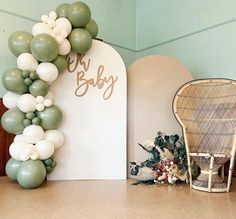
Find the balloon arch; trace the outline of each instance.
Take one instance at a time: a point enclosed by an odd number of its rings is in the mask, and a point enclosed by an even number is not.
[[[53,105],[53,96],[50,90],[50,86],[67,67],[67,61],[66,56],[72,50],[77,53],[82,54],[89,50],[92,44],[92,39],[96,37],[98,32],[98,27],[95,21],[91,17],[91,12],[88,6],[84,3],[79,1],[71,4],[64,3],[58,6],[56,10],[49,13],[49,16],[45,15],[41,16],[41,22],[35,24],[32,29],[32,34],[24,31],[18,31],[11,34],[8,40],[8,45],[10,50],[17,58],[17,68],[8,69],[3,75],[2,82],[7,91],[3,98],[3,103],[9,110],[4,113],[1,119],[2,127],[8,132],[16,135],[9,149],[11,157],[6,166],[6,172],[9,178],[18,182],[23,188],[35,188],[41,185],[46,178],[47,174],[50,174],[56,166],[56,162],[53,157],[54,151],[63,145],[64,141],[64,134],[57,129],[62,119],[62,111],[55,105]]]

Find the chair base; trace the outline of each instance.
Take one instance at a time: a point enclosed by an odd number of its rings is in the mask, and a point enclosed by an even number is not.
[[[211,189],[209,191],[208,182],[208,178],[209,178],[208,174],[205,174],[201,173],[196,180],[194,180],[192,184],[192,188],[196,190],[208,192],[227,192],[227,185],[225,184],[223,179],[218,175],[212,175]]]

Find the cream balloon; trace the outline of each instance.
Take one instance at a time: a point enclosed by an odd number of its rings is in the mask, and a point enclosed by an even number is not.
[[[53,104],[51,99],[45,99],[44,104],[45,107],[49,107],[53,105],[51,104]]]
[[[19,109],[23,112],[27,113],[30,112],[34,112],[36,109],[36,100],[34,96],[30,94],[24,94],[23,96],[22,94],[18,100],[18,104],[17,104]]]
[[[40,79],[49,83],[52,83],[58,76],[58,70],[56,66],[54,64],[45,62],[46,63],[43,63],[39,64],[37,69],[36,71]]]
[[[25,138],[23,134],[19,134],[15,136],[13,141],[16,142],[26,142]]]
[[[45,134],[44,138],[49,141],[53,143],[55,148],[56,149],[62,146],[64,142],[64,137],[63,133],[57,130],[49,130],[45,132]]]
[[[28,53],[22,53],[19,57],[18,55],[17,62],[18,68],[22,70],[31,71],[36,71],[36,70],[38,66],[38,61],[34,58],[32,54]]]
[[[33,144],[38,142],[44,138],[44,130],[40,127],[42,126],[35,125],[31,125],[29,126],[28,126],[24,129],[23,134],[25,138],[25,140],[29,143],[33,143]]]
[[[24,161],[28,160],[33,152],[34,154],[35,149],[34,145],[26,143],[27,142],[14,142],[10,145],[9,152],[12,158],[16,159],[14,160]]]
[[[37,23],[33,26],[32,31],[32,35],[35,36],[39,34],[49,34],[49,36],[52,32],[52,28],[50,28],[50,26],[44,23]]]
[[[39,159],[43,160],[46,159],[47,159],[53,155],[54,151],[54,147],[53,143],[47,140],[43,140],[39,142],[35,145],[37,151],[39,155]]]
[[[70,43],[66,38],[63,43],[59,45],[59,49],[58,53],[61,55],[66,55],[71,51],[71,47]]]
[[[50,90],[47,95],[43,98],[48,99],[49,99],[53,100],[53,96],[54,97],[52,92]]]
[[[72,26],[69,20],[65,18],[58,18],[56,21],[56,25],[55,27],[61,30],[67,31],[66,32],[66,36],[64,37],[66,37],[70,34],[72,30]]]
[[[17,103],[20,96],[21,95],[11,92],[7,92],[3,97],[3,103],[6,108],[11,109],[12,109],[17,107]]]

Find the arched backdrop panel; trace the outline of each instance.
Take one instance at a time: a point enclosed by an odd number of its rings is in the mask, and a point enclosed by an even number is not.
[[[181,135],[181,128],[175,118],[172,111],[172,101],[175,93],[181,85],[192,79],[190,72],[181,64],[176,60],[170,57],[159,55],[152,55],[140,59],[136,61],[129,66],[127,74],[128,74],[128,161],[135,161],[139,162],[148,159],[148,154],[142,150],[140,148],[136,143],[142,143],[147,140],[155,138],[158,131],[162,131],[168,134],[176,133]]]
[[[55,158],[58,162],[58,166],[50,176],[49,174],[49,179],[66,179],[126,179],[127,159],[126,155],[127,109],[126,104],[127,100],[126,83],[126,70],[123,62],[119,54],[110,46],[100,41],[94,40],[91,48],[84,57],[79,56],[73,53],[69,54],[67,71],[62,74],[59,78],[52,86],[55,104],[59,106],[63,112],[63,120],[62,124],[59,128],[65,135],[65,145],[56,152]]]

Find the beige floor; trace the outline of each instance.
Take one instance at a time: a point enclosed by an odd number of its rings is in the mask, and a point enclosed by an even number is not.
[[[153,219],[190,218],[227,219],[236,219],[236,181],[234,182],[230,193],[212,194],[191,190],[186,186],[145,186],[143,185],[133,186],[131,181],[50,181],[46,183],[40,188],[32,190],[27,190],[20,188],[17,184],[10,181],[5,177],[0,177],[0,219],[26,219],[30,218],[35,219],[75,219],[101,219]]]

